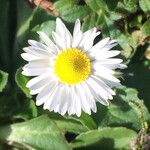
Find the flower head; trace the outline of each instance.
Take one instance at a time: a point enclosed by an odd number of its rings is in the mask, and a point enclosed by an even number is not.
[[[116,93],[110,88],[120,85],[120,81],[115,77],[115,69],[120,68],[122,69],[126,67],[125,65],[121,64],[122,60],[117,58],[111,58],[118,55],[121,52],[117,50],[111,50],[116,44],[116,40],[110,40],[110,38],[106,38],[93,45],[95,37],[101,33],[96,31],[96,28],[93,28],[83,33],[81,30],[81,25],[79,20],[77,20],[74,27],[73,36],[71,34],[64,24],[58,17],[56,20],[56,31],[52,33],[53,40],[50,39],[46,34],[42,32],[37,32],[44,43],[42,43],[32,40],[28,40],[30,46],[24,48],[25,53],[21,54],[22,58],[29,62],[23,68],[22,74],[28,76],[34,76],[27,84],[31,94],[37,94],[36,101],[36,105],[40,105],[44,104],[44,109],[49,109],[47,110],[57,112],[63,115],[67,113],[70,115],[75,114],[80,117],[81,113],[81,110],[91,115],[91,109],[93,112],[97,112],[96,105],[97,101],[104,105],[108,105],[110,100],[114,98],[112,96]]]

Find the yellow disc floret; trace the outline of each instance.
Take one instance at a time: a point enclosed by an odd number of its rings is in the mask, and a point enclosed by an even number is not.
[[[80,50],[78,49],[70,48],[72,49],[63,50],[56,58],[54,66],[54,69],[57,76],[60,80],[62,82],[68,84],[76,84],[84,80],[89,76],[91,69],[91,64],[90,59],[86,56],[87,55]]]

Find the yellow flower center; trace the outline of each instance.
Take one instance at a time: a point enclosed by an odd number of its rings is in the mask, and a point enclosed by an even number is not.
[[[57,57],[55,61],[54,68],[54,70],[57,76],[60,80],[61,82],[69,84],[76,84],[84,80],[89,76],[91,69],[91,64],[90,60],[82,51],[78,49],[71,48],[66,50],[65,50],[60,53]]]

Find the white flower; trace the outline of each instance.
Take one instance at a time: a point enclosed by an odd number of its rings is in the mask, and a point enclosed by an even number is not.
[[[81,113],[81,110],[91,115],[91,109],[93,112],[97,112],[96,103],[97,101],[104,105],[109,105],[109,100],[113,99],[112,95],[115,95],[115,92],[110,88],[120,85],[120,81],[114,76],[115,72],[114,69],[119,68],[124,69],[126,66],[122,64],[121,65],[122,59],[112,58],[121,52],[117,50],[109,50],[116,45],[116,41],[109,38],[103,39],[93,46],[93,43],[96,36],[100,34],[100,32],[97,32],[95,27],[83,33],[81,30],[81,25],[79,20],[77,20],[74,27],[73,37],[61,20],[58,17],[56,20],[56,31],[52,33],[53,38],[53,42],[44,32],[37,32],[44,43],[42,43],[32,40],[27,41],[31,45],[24,48],[25,53],[21,54],[22,58],[29,62],[23,68],[22,74],[28,76],[35,76],[27,84],[27,86],[30,90],[31,94],[38,94],[36,98],[36,105],[40,105],[44,104],[44,109],[49,109],[47,110],[57,112],[63,115],[67,113],[70,115],[75,114],[80,117]]]

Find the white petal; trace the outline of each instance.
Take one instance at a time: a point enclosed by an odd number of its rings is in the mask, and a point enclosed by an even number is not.
[[[104,39],[100,41],[96,44],[90,49],[91,52],[96,50],[98,49],[101,50],[99,49],[103,47],[109,42],[110,38],[104,38]]]
[[[109,95],[111,94],[111,95],[115,95],[115,93],[104,81],[100,79],[101,78],[93,75],[92,76],[92,77],[95,81],[101,85],[102,85],[103,88],[107,91]],[[109,96],[111,97],[113,96],[111,96]]]
[[[92,47],[94,40],[94,39],[99,33],[100,32],[96,33],[96,28],[93,28],[89,30],[84,33],[82,37],[81,41],[78,46],[81,50],[86,51]]]
[[[87,81],[85,81],[89,86],[89,88],[91,92],[95,99],[101,103],[102,104],[107,106],[109,104],[108,101],[109,100],[104,99],[99,95],[98,94],[96,91],[95,89],[94,91],[95,87],[93,90],[93,87],[89,85]]]
[[[29,61],[43,59],[39,57],[28,53],[22,53],[21,56],[24,60]]]
[[[70,32],[66,27],[64,23],[62,22],[60,18],[57,18],[56,21],[56,33],[59,37],[60,35],[61,40],[64,42],[65,46],[66,49],[71,47],[72,37],[72,36]]]
[[[108,58],[110,59],[100,60],[97,62],[100,64],[119,64],[124,60],[117,58]]]
[[[23,67],[24,68],[43,68],[50,67],[53,65],[49,62],[51,61],[47,59],[39,59],[41,60],[28,61],[30,62]]]
[[[57,95],[60,89],[60,84],[59,84],[53,88],[50,92],[50,94],[46,101],[45,100],[44,107],[42,108],[47,109],[50,111],[53,111],[54,109],[54,105],[56,104],[54,104],[58,97],[57,96],[59,95]]]
[[[83,81],[82,86],[85,91],[85,93],[86,97],[90,104],[90,107],[93,111],[94,112],[98,111],[97,110],[97,108],[95,102],[94,97],[91,92],[88,85],[84,82]]]
[[[60,106],[61,106],[60,113],[62,115],[63,115],[67,112],[68,108],[68,106],[70,99],[70,90],[67,84],[66,86],[65,84],[64,93],[62,96],[62,100]]]
[[[58,103],[56,104],[57,108],[54,108],[54,111],[60,113],[61,113],[62,105],[63,104],[66,97],[64,97],[66,91],[65,90],[65,85],[62,84],[62,85],[59,91],[59,95],[60,99],[58,99]]]
[[[41,43],[34,40],[28,40],[28,42],[32,47],[36,47],[47,51],[51,53],[52,52],[49,47]]]
[[[52,32],[52,36],[56,44],[59,48],[61,50],[65,50],[66,48],[66,46],[63,38],[55,32]]]
[[[108,51],[102,52],[99,51],[98,53],[91,53],[90,55],[96,59],[97,60],[102,60],[116,56],[121,53],[119,52],[121,51],[113,50],[112,51]]]
[[[37,47],[30,46],[28,47],[23,48],[24,51],[30,54],[40,57],[43,57],[46,58],[44,57],[48,58],[53,56],[53,54],[47,51]]]
[[[81,105],[82,108],[84,112],[88,113],[90,116],[91,112],[91,111],[88,103],[86,98],[84,89],[82,88],[80,84],[76,84],[78,85],[75,85],[75,89],[78,97],[80,99]]]
[[[47,84],[48,83],[44,84],[40,87],[35,89],[31,89],[33,90],[30,89],[30,94],[33,95],[35,95],[41,92],[49,83]]]
[[[39,82],[44,79],[48,77],[50,75],[47,74],[42,75],[37,77],[35,77],[28,81],[27,85],[26,86],[27,88],[28,86],[28,88],[32,86],[38,82]]]
[[[75,96],[74,98],[75,91],[74,93],[75,90],[73,86],[70,86],[70,101],[68,107],[68,114],[71,115],[76,113],[75,102]]]
[[[116,73],[112,70],[108,68],[107,68],[101,64],[97,63],[99,62],[95,62],[92,64],[92,68],[94,72],[95,71],[99,73],[100,74],[113,74]]]
[[[37,32],[40,36],[41,38],[49,48],[51,52],[54,52],[52,53],[57,54],[59,50],[58,48],[50,39],[44,32]]]
[[[99,32],[95,32],[97,33],[92,33],[90,37],[89,35],[89,37],[85,42],[84,46],[83,47],[84,52],[88,51],[93,45],[94,41],[94,39],[101,33]]]
[[[101,74],[97,72],[95,72],[96,75],[103,78],[109,80],[107,81],[113,82],[120,83],[120,80],[113,76],[109,74]]]
[[[102,40],[93,46],[89,51],[90,54],[92,55],[96,55],[100,53],[101,52],[105,52],[109,50],[113,47],[117,45],[117,43],[113,43],[110,39],[111,38],[106,38]]]
[[[102,65],[110,69],[115,69],[120,68],[118,69],[123,69],[127,68],[127,66],[123,64],[104,64]]]
[[[80,42],[82,37],[81,24],[79,19],[77,19],[75,23],[73,34],[72,45],[73,48],[77,48]]]
[[[94,80],[90,77],[91,78],[88,78],[87,82],[89,85],[90,86],[96,91],[97,95],[100,95],[103,99],[107,100],[108,98],[108,94],[106,90],[104,89],[102,85],[100,85]]]
[[[45,85],[50,83],[51,79],[52,78],[48,77],[46,78],[42,79],[44,80],[39,81],[28,88],[31,90],[34,90],[39,89]]]
[[[49,84],[44,88],[43,89],[37,96],[36,99],[36,105],[40,105],[44,103],[50,95],[53,90],[58,84],[59,83],[55,81],[51,81],[51,83]]]
[[[56,87],[52,89],[49,94],[47,98],[46,96],[43,107],[44,110],[48,109],[49,111],[53,111],[52,110],[50,106],[52,101],[54,101],[54,99],[56,92],[57,88]]]
[[[23,68],[22,74],[26,76],[36,76],[48,73],[52,72],[51,71],[51,69],[49,68],[30,68],[32,69],[27,68]]]
[[[54,112],[59,112],[60,114],[60,110],[61,106],[60,104],[62,99],[63,102],[65,100],[63,99],[62,98],[64,87],[61,83],[57,88],[57,90],[53,100],[51,103],[50,108],[52,110],[54,110]]]
[[[79,19],[77,19],[75,23],[73,34],[73,36],[74,38],[76,34],[77,35],[81,30],[81,24]]]

